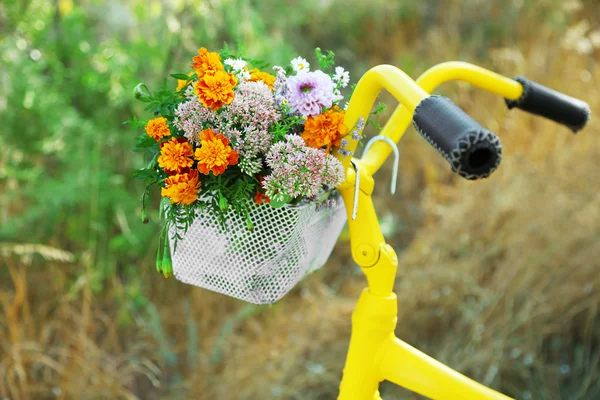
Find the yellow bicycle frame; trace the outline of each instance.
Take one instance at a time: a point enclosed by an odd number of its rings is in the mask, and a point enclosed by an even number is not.
[[[392,150],[385,142],[376,142],[362,159],[352,159],[335,152],[348,172],[346,181],[338,187],[344,199],[348,216],[352,253],[354,260],[362,269],[368,281],[368,288],[363,290],[352,317],[352,333],[338,400],[381,400],[378,390],[379,383],[386,380],[433,399],[469,400],[474,399],[511,399],[506,396],[482,385],[453,370],[396,338],[394,332],[397,321],[397,298],[393,291],[398,262],[395,252],[385,241],[379,225],[371,197],[374,186],[373,174],[380,168]],[[345,117],[345,126],[354,127],[361,118],[367,119],[376,97],[383,88],[389,91],[400,103],[380,134],[398,142],[410,124],[415,107],[439,85],[450,80],[461,80],[512,100],[521,97],[523,89],[520,83],[479,67],[460,62],[448,62],[427,70],[416,82],[394,66],[384,65],[373,68],[362,77],[355,90]],[[345,150],[352,151],[356,150],[357,140],[351,135],[347,135]],[[352,218],[355,199],[355,183],[359,180],[358,201],[356,219]],[[348,169],[352,160],[355,169]]]

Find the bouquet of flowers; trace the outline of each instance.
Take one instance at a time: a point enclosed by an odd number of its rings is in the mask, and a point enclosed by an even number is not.
[[[150,161],[147,166],[136,171],[136,176],[145,179],[147,184],[142,203],[143,218],[147,220],[145,209],[149,192],[154,185],[160,186],[162,225],[156,268],[168,278],[174,273],[178,279],[224,293],[233,280],[241,279],[241,291],[260,292],[260,278],[266,270],[277,273],[288,268],[294,271],[285,280],[294,280],[320,262],[324,263],[331,249],[325,249],[325,260],[318,261],[323,238],[315,237],[315,226],[321,236],[333,225],[338,236],[345,218],[342,202],[334,188],[345,180],[345,172],[340,161],[332,154],[333,147],[339,147],[348,130],[344,123],[345,110],[339,106],[343,100],[340,90],[349,85],[349,73],[335,64],[333,52],[323,54],[319,48],[314,52],[320,69],[311,70],[309,62],[301,57],[294,58],[286,67],[276,66],[268,73],[263,63],[231,54],[227,48],[215,53],[201,47],[191,61],[191,72],[170,75],[179,83],[172,89],[165,88],[152,94],[144,84],[138,85],[134,91],[137,98],[147,103],[153,118],[146,121],[135,120],[138,126],[145,126],[145,132],[138,138],[136,150],[146,152]],[[294,245],[294,236],[313,235],[316,250],[301,248],[306,238]],[[198,248],[208,237],[214,239],[205,249]],[[266,282],[272,292],[275,280],[272,275]],[[253,302],[266,302],[263,292]],[[238,268],[230,271],[223,277],[223,269]],[[289,224],[284,232],[276,228]],[[306,264],[298,273],[298,264]],[[210,265],[210,270],[197,264]],[[242,299],[239,294],[226,293]],[[307,223],[313,231],[306,231]]]

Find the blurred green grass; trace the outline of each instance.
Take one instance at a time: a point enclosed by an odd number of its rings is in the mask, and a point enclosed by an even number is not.
[[[0,396],[13,400],[62,398],[183,399],[226,398],[335,399],[349,335],[350,313],[364,282],[349,256],[348,244],[340,242],[326,268],[303,281],[291,294],[272,307],[256,307],[159,277],[153,270],[158,218],[143,226],[139,217],[141,186],[130,175],[143,161],[131,149],[136,135],[122,122],[141,112],[142,105],[135,103],[130,90],[140,81],[157,88],[168,73],[184,71],[197,48],[242,44],[249,55],[278,65],[298,55],[310,56],[314,47],[333,50],[355,80],[370,67],[382,63],[395,64],[414,77],[436,63],[456,59],[473,62],[509,76],[522,74],[591,103],[593,116],[600,113],[598,89],[600,48],[600,10],[595,1],[521,0],[498,2],[469,0],[372,2],[330,0],[286,1],[78,1],[17,0],[0,4],[0,371]],[[577,137],[549,122],[505,110],[502,100],[457,83],[440,89],[503,139],[505,158],[499,171],[486,182],[462,183],[450,175],[444,161],[412,130],[401,144],[400,194],[394,199],[386,195],[390,166],[379,172],[376,205],[388,228],[388,238],[400,255],[398,336],[477,380],[521,399],[594,399],[600,397],[599,261],[600,257],[599,126],[595,121]],[[416,396],[384,384],[384,399],[408,399]]]

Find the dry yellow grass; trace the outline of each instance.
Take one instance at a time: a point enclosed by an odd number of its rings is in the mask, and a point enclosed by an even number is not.
[[[412,227],[394,231],[389,242],[399,246],[400,264],[397,288],[400,314],[397,335],[456,369],[520,399],[600,399],[600,174],[600,124],[596,120],[575,138],[567,129],[517,111],[507,113],[501,100],[458,84],[443,89],[477,120],[501,136],[505,155],[499,172],[484,182],[467,182],[451,178],[443,161],[412,130],[402,143],[402,194],[396,199],[378,198],[381,214],[395,213]],[[70,263],[69,258],[34,257],[34,263],[25,262],[22,253],[2,251],[0,262],[9,268],[11,280],[0,287],[0,397],[15,400],[40,399],[311,399],[335,399],[349,337],[350,314],[364,282],[348,255],[348,244],[341,242],[325,269],[307,278],[294,291],[272,307],[254,307],[223,296],[160,279],[149,271],[140,276],[153,303],[134,310],[123,310],[123,291],[118,277],[101,296],[93,292],[87,280],[93,272],[80,273],[85,263]],[[593,115],[600,115],[598,52],[584,56],[557,44],[551,32],[539,31],[534,42],[490,51],[487,66],[510,76],[520,74],[590,102]],[[459,40],[432,30],[423,44],[433,47],[422,56],[434,63],[459,52]],[[383,384],[384,399],[415,399],[416,395]],[[390,167],[378,175],[380,195],[386,190]],[[131,321],[119,318],[123,314],[133,314]]]

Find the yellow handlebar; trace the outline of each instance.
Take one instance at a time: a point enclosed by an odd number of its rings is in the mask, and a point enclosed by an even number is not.
[[[358,83],[355,89],[344,120],[344,124],[351,129],[357,126],[360,119],[367,121],[371,109],[378,95],[382,89],[388,90],[411,114],[421,101],[430,95],[405,73],[396,67],[389,65],[379,65],[366,72]],[[345,171],[347,171],[351,160],[351,155],[356,149],[358,142],[352,133],[344,138],[346,143],[343,150],[347,156],[335,150],[336,157],[342,162]]]
[[[516,100],[522,96],[523,88],[519,82],[480,67],[464,62],[446,62],[430,68],[419,77],[416,82],[424,92],[430,93],[443,83],[454,80],[464,81],[485,90],[496,94],[510,100]],[[414,108],[402,102],[396,109],[382,130],[381,135],[389,138],[395,142],[399,141],[411,123],[413,115]],[[392,150],[384,143],[378,142],[373,145],[368,153],[361,160],[361,166],[367,169],[369,174],[373,174],[382,166]],[[347,115],[346,122],[350,122],[346,126],[352,127],[360,117],[351,120]],[[353,99],[352,103],[360,103],[354,96],[361,93],[355,92]],[[367,106],[372,107],[374,98]],[[357,107],[365,108],[367,104],[363,104]],[[410,87],[406,85],[402,89]],[[356,113],[356,109],[351,110]]]

